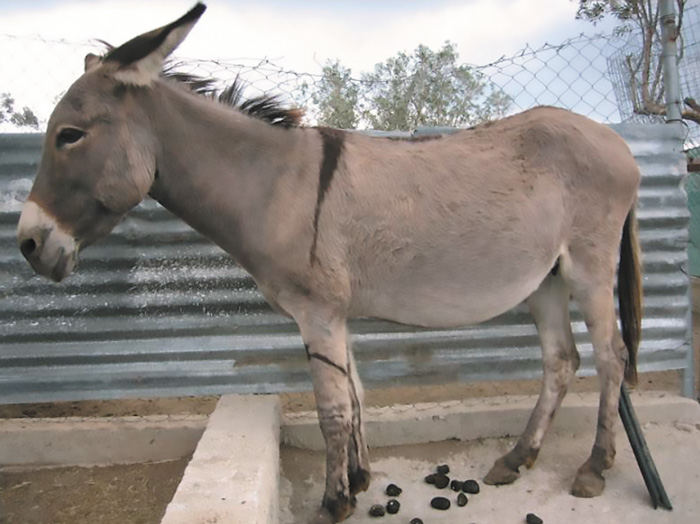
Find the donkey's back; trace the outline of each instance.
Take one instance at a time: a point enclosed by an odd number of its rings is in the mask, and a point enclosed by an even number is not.
[[[346,261],[352,283],[350,301],[353,314],[379,317],[405,323],[429,326],[452,326],[484,321],[513,307],[531,295],[555,266],[568,264],[572,253],[585,249],[593,256],[609,257],[618,250],[621,227],[636,197],[640,174],[626,143],[611,129],[568,111],[542,106],[518,115],[443,137],[421,140],[389,140],[347,134],[342,154],[319,225],[319,256]]]

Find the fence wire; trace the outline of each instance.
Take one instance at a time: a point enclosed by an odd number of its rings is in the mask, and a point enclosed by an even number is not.
[[[489,64],[468,66],[497,92],[511,100],[504,114],[511,114],[536,105],[547,104],[567,108],[602,122],[615,123],[623,120],[609,64],[610,58],[624,48],[625,40],[613,35],[587,36],[580,35],[556,45],[546,44],[539,47],[527,46],[516,55],[501,58]],[[44,127],[55,103],[82,71],[85,53],[104,53],[104,46],[98,42],[73,42],[65,40],[49,40],[38,37],[21,37],[4,34],[0,36],[0,55],[6,58],[0,62],[0,93],[8,93],[14,99],[16,111],[28,106],[37,117],[40,129]],[[195,60],[178,58],[178,66],[181,71],[219,79],[223,85],[238,77],[248,86],[247,96],[275,93],[281,95],[291,103],[306,109],[306,123],[313,125],[320,119],[317,100],[322,78],[321,71],[294,71],[266,59],[254,60]],[[366,91],[363,78],[350,78],[348,82],[355,83],[361,98]],[[5,122],[0,124],[0,132],[14,131],[17,127]],[[368,127],[361,120],[359,127]],[[367,103],[360,98],[359,106]],[[367,64],[368,71],[374,64]]]
[[[497,116],[514,113],[538,105],[553,105],[569,109],[605,123],[632,121],[660,121],[664,116],[649,115],[638,107],[640,72],[629,67],[642,56],[641,39],[637,31],[617,31],[611,34],[592,36],[579,35],[558,44],[547,44],[537,47],[526,46],[513,56],[504,56],[488,64],[479,65],[469,64],[468,68],[509,104]],[[14,103],[13,110],[19,114],[26,107],[37,117],[39,129],[43,129],[56,102],[69,86],[82,72],[84,56],[89,52],[100,54],[104,52],[104,45],[97,41],[78,42],[46,39],[39,36],[17,36],[0,33],[0,95],[7,93]],[[237,77],[247,86],[246,95],[278,94],[288,103],[306,109],[306,124],[316,125],[322,118],[318,100],[323,88],[323,77],[320,65],[317,71],[295,71],[266,59],[242,59],[198,60],[180,58],[176,59],[179,69],[185,72],[218,79],[223,87]],[[700,88],[700,6],[687,6],[683,18],[682,34],[681,83],[684,98],[694,99]],[[365,76],[357,74],[347,80],[359,95],[357,104],[360,108],[370,106],[367,98],[369,91]],[[653,77],[652,96],[654,103],[663,105],[663,81],[655,77],[658,60],[655,56],[652,60]],[[700,125],[689,123],[689,139],[700,144]],[[32,129],[19,129],[6,118],[0,125],[0,132]],[[359,118],[358,127],[370,127],[370,122]],[[366,71],[371,71],[375,64],[366,64]],[[661,51],[655,47],[654,54]]]

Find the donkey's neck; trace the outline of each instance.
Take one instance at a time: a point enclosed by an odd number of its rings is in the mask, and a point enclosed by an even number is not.
[[[147,104],[154,126],[158,147],[156,162],[158,174],[150,194],[164,206],[227,251],[244,267],[255,276],[275,253],[276,246],[274,240],[280,236],[276,230],[280,225],[280,203],[294,208],[305,205],[298,200],[307,192],[289,191],[296,184],[303,186],[310,181],[309,174],[318,170],[308,159],[313,156],[300,153],[314,149],[315,144],[308,130],[276,127],[215,102],[184,91],[180,86],[160,81],[158,88],[151,91],[152,100]]]

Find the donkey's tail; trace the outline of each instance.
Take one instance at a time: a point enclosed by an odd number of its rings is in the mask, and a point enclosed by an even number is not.
[[[637,381],[637,352],[641,337],[642,299],[642,285],[641,254],[637,236],[636,201],[627,215],[622,232],[618,276],[618,292],[619,308],[623,339],[628,351],[628,358],[625,373],[625,380],[630,385],[635,385]]]

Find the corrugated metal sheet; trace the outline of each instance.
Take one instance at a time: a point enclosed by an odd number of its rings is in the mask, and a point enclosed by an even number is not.
[[[30,188],[40,155],[40,135],[0,135],[0,377],[0,403],[11,403],[146,396],[191,395],[231,392],[278,392],[311,388],[303,346],[294,324],[270,311],[248,276],[221,251],[151,200],[134,210],[109,238],[84,252],[79,270],[60,286],[35,277],[16,249],[15,229],[21,204]],[[640,370],[686,369],[689,363],[688,327],[690,307],[685,269],[688,214],[685,194],[679,187],[686,170],[681,150],[682,133],[678,126],[635,125],[613,126],[628,140],[644,174],[638,213],[645,267],[645,300],[644,339],[640,352]],[[540,352],[536,331],[523,307],[484,324],[460,330],[418,330],[383,322],[361,321],[353,323],[356,356],[361,375],[367,387],[535,377],[540,375]],[[583,360],[581,373],[593,374],[592,353],[582,321],[575,315],[574,328]]]

